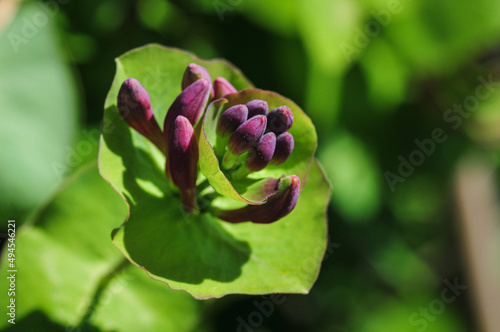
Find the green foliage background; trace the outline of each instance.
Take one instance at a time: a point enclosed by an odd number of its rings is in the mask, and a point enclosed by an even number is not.
[[[0,213],[2,233],[6,231],[6,219],[16,219],[18,227],[28,221],[36,228],[70,217],[75,225],[85,224],[78,212],[72,217],[67,203],[56,194],[57,187],[83,171],[78,165],[95,162],[104,101],[115,71],[114,58],[128,50],[152,42],[189,50],[204,58],[222,57],[234,63],[258,88],[276,91],[294,101],[313,119],[319,138],[318,156],[334,188],[329,215],[330,246],[318,280],[309,295],[289,295],[254,331],[417,331],[424,326],[411,321],[410,316],[440,297],[444,279],[470,283],[465,248],[461,243],[454,194],[454,176],[458,163],[471,152],[491,162],[498,176],[500,168],[500,87],[493,85],[491,94],[470,111],[450,122],[445,112],[475,95],[479,76],[500,82],[500,2],[493,0],[463,1],[391,0],[201,0],[183,1],[144,0],[58,1],[25,1],[0,34],[0,156]],[[134,329],[122,318],[136,315],[135,323],[176,331],[234,331],[255,312],[265,298],[233,295],[200,303],[176,293],[159,298],[154,282],[126,270],[135,277],[121,291],[111,292],[108,305],[97,309],[84,328],[101,331]],[[63,240],[89,231],[69,227],[48,235],[60,238],[61,244],[41,234],[23,247],[29,260],[18,261],[27,298],[37,294],[31,308],[34,312],[24,320],[26,331],[54,331],[82,320],[85,310],[71,316],[71,303],[79,301],[83,289],[94,289],[106,268],[97,257],[82,254],[93,280],[65,273],[82,264],[67,253],[65,269],[44,269],[51,260],[41,252],[64,252],[78,241]],[[425,331],[478,331],[478,319],[473,313],[473,289],[468,288],[441,313],[426,321]],[[434,129],[441,128],[447,136],[414,172],[391,188],[383,174],[388,171],[397,174],[400,161],[418,148],[415,141],[431,138]],[[110,195],[104,182],[91,188],[73,189],[72,208],[80,203],[98,215],[103,201],[95,202],[91,196]],[[34,273],[40,273],[55,290],[34,292],[39,288]],[[122,302],[140,301],[147,310],[129,313]],[[0,297],[2,305],[7,302],[3,270]],[[162,75],[153,64],[148,64],[152,79]],[[42,12],[48,18],[45,23],[34,18]],[[19,247],[26,237],[19,231]],[[101,194],[83,194],[99,188]],[[28,308],[19,303],[19,314]],[[35,30],[25,30],[30,21]],[[105,252],[116,256],[111,246]],[[100,181],[96,176],[86,185]],[[64,277],[59,280],[47,270]],[[4,316],[0,325],[7,329]],[[40,257],[29,254],[40,251]],[[63,287],[72,284],[70,292]]]

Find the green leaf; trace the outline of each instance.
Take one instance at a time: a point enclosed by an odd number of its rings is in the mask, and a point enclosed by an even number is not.
[[[68,179],[52,201],[38,213],[34,220],[17,229],[15,244],[16,270],[16,328],[31,326],[29,321],[35,318],[45,325],[57,325],[62,329],[75,327],[85,315],[101,280],[107,276],[113,277],[106,288],[87,324],[101,330],[138,331],[138,324],[146,324],[148,330],[164,330],[189,331],[197,323],[198,303],[188,295],[171,291],[148,278],[137,268],[130,265],[120,272],[113,272],[124,260],[121,254],[110,242],[109,230],[126,216],[126,209],[123,202],[109,186],[100,177],[94,162]],[[8,254],[8,250],[3,250],[0,286],[8,290]],[[0,299],[1,304],[8,304],[7,292],[1,292]],[[151,314],[160,309],[168,308],[170,315]],[[0,323],[0,327],[10,325],[4,318]],[[54,327],[46,330],[58,330]],[[136,318],[143,317],[144,321]]]
[[[332,203],[337,207],[341,215],[350,221],[359,222],[370,222],[379,209],[381,204],[380,192],[382,191],[382,184],[380,178],[381,173],[375,160],[361,141],[346,131],[341,131],[332,136],[334,137],[327,144],[323,145],[318,157],[325,166],[325,170],[328,177],[334,185],[335,189],[333,193]]]
[[[288,175],[295,174],[301,179],[301,186],[305,185],[314,153],[317,145],[317,137],[315,129],[311,121],[297,105],[290,100],[273,92],[256,89],[246,89],[236,94],[232,94],[212,103],[207,110],[204,121],[203,128],[204,135],[200,135],[200,170],[206,176],[210,183],[220,194],[245,203],[256,204],[264,202],[266,197],[265,193],[257,201],[253,196],[255,191],[239,192],[233,187],[240,187],[246,190],[248,186],[240,183],[232,183],[224,174],[220,168],[220,162],[213,149],[220,150],[216,147],[217,141],[215,129],[221,114],[228,108],[238,104],[245,104],[254,99],[259,99],[267,102],[270,110],[276,107],[285,105],[290,108],[294,116],[294,123],[288,132],[294,136],[295,148],[285,163],[276,166],[270,165],[261,171],[253,173],[248,177],[257,181],[271,177],[278,178],[283,174]]]
[[[401,13],[393,16],[394,20],[384,29],[388,38],[388,42],[393,48],[392,52],[407,61],[406,68],[413,68],[414,73],[413,78],[418,77],[426,78],[430,75],[449,75],[463,66],[479,53],[495,44],[500,35],[500,22],[496,14],[500,9],[500,2],[485,0],[479,0],[472,3],[447,0],[437,2],[430,0],[415,2],[408,2]],[[468,15],[472,12],[477,15]],[[448,15],[442,15],[445,11]],[[380,67],[386,67],[379,63]]]
[[[199,325],[200,310],[203,304],[198,302],[187,294],[173,291],[161,284],[153,281],[142,271],[134,266],[130,266],[110,283],[103,295],[97,310],[91,318],[90,323],[104,331],[134,332],[143,330],[154,331],[205,331]]]
[[[117,112],[116,100],[118,91],[123,81],[130,76],[138,79],[149,93],[156,119],[161,124],[170,105],[180,91],[183,73],[188,64],[194,62],[206,67],[213,77],[224,76],[239,90],[252,87],[239,71],[223,60],[202,60],[187,52],[155,45],[150,45],[129,52],[117,59],[117,72],[106,102],[103,133],[100,150],[99,165],[101,174],[125,200],[129,207],[129,220],[113,232],[113,242],[132,263],[143,268],[151,278],[167,283],[172,289],[181,289],[200,299],[219,297],[231,293],[260,294],[277,292],[307,293],[316,279],[326,244],[326,210],[330,188],[318,165],[311,163],[316,144],[316,135],[311,122],[294,103],[279,95],[259,90],[247,90],[228,98],[230,103],[240,102],[251,97],[270,97],[270,107],[287,104],[297,116],[297,123],[292,127],[298,147],[295,157],[292,153],[291,161],[258,173],[256,178],[278,177],[284,173],[299,175],[304,183],[311,168],[310,178],[294,211],[286,217],[271,225],[257,225],[252,223],[230,224],[217,219],[208,213],[185,214],[178,194],[170,188],[164,172],[165,158],[150,142],[127,126]],[[257,181],[246,185],[248,197],[254,199],[262,188]],[[212,149],[205,146],[202,158]],[[152,76],[151,67],[158,73]],[[201,206],[202,211],[208,210],[206,206]]]
[[[357,30],[356,27],[362,25],[364,8],[363,3],[356,1],[340,0],[336,1],[322,0],[315,0],[312,5],[310,1],[301,0],[296,2],[297,10],[296,25],[304,43],[304,47],[308,52],[312,63],[320,69],[336,76],[341,75],[358,55],[360,51],[352,45]]]
[[[308,293],[317,276],[326,245],[326,209],[329,198],[329,185],[317,163],[312,165],[308,183],[301,194],[296,208],[287,216],[272,224],[262,225],[250,223],[232,224],[218,220],[208,214],[194,215],[183,215],[180,201],[176,205],[169,203],[173,197],[156,198],[148,195],[145,191],[134,192],[135,197],[142,196],[136,205],[130,205],[130,220],[115,232],[113,241],[132,263],[145,269],[152,278],[167,283],[171,288],[185,290],[195,297],[201,299],[217,297],[232,293],[257,294],[276,293]]]
[[[76,165],[78,154],[70,149],[77,123],[77,93],[74,78],[61,53],[54,20],[50,18],[41,28],[33,22],[34,18],[44,17],[46,9],[43,3],[28,3],[22,2],[17,16],[0,36],[0,114],[0,140],[5,143],[0,150],[0,209],[7,215],[19,217],[30,212],[37,206],[50,197],[64,175]]]

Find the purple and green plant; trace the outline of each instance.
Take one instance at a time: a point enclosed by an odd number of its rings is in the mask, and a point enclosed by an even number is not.
[[[117,72],[106,101],[99,158],[100,173],[123,198],[129,209],[128,219],[112,233],[112,241],[131,263],[141,268],[153,279],[166,283],[170,288],[186,291],[198,299],[220,297],[227,294],[308,293],[317,277],[327,242],[326,211],[331,189],[314,155],[317,145],[317,136],[312,122],[296,103],[276,93],[255,88],[241,72],[225,60],[203,60],[187,52],[158,45],[148,45],[128,52],[117,59]]]

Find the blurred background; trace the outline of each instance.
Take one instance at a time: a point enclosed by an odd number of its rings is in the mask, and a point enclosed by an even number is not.
[[[63,181],[86,163],[97,158],[98,136],[105,98],[115,73],[114,58],[133,48],[152,42],[185,49],[203,58],[223,57],[237,66],[258,87],[275,91],[297,102],[315,123],[319,138],[318,156],[334,189],[329,210],[329,247],[315,286],[309,295],[286,295],[286,301],[275,306],[271,315],[254,314],[265,297],[231,295],[219,300],[203,301],[197,314],[182,316],[193,322],[183,330],[232,331],[486,331],[500,331],[500,216],[499,212],[500,162],[500,2],[495,0],[460,1],[446,0],[213,0],[170,1],[162,0],[72,0],[30,1],[0,0],[0,166],[0,201],[1,233],[6,233],[8,218],[17,220],[18,227],[48,203]],[[44,313],[34,327],[18,327],[23,330],[55,331],[52,321],[61,322],[47,310],[30,308]],[[156,312],[164,321],[177,319],[168,313]],[[114,330],[102,326],[98,330]]]

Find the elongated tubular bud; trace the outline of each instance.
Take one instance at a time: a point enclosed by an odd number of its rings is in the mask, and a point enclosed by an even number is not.
[[[224,97],[224,96],[230,94],[235,93],[237,92],[236,88],[224,78],[222,77],[217,77],[214,81],[213,87],[214,89],[214,98],[217,99]]]
[[[129,126],[133,128],[148,139],[159,148],[162,152],[166,153],[162,132],[154,116],[151,106],[149,94],[147,92],[142,86],[139,81],[133,78],[129,78],[124,81],[118,93],[117,104],[120,115]]]
[[[182,81],[182,90],[186,89],[187,87],[195,82],[200,79],[204,79],[208,81],[208,82],[212,82],[211,77],[207,70],[203,67],[197,64],[193,63],[189,64],[184,73]],[[210,92],[210,97],[213,98],[214,94],[213,87]]]
[[[286,106],[281,106],[272,110],[267,116],[268,120],[267,131],[271,131],[278,135],[290,129],[293,124],[293,115],[290,109]]]
[[[267,166],[271,160],[275,152],[276,144],[276,137],[274,133],[270,132],[262,136],[256,146],[250,150],[246,160],[245,165],[249,170],[253,172],[261,170]]]
[[[247,103],[246,105],[248,109],[248,118],[250,118],[256,115],[263,115],[267,116],[268,112],[268,105],[266,101],[256,99]]]
[[[231,134],[242,124],[247,120],[248,114],[248,108],[244,105],[235,105],[223,112],[219,119],[216,130],[218,135],[225,137]]]
[[[167,155],[168,155],[168,151],[171,129],[176,118],[181,115],[187,118],[194,128],[202,115],[208,102],[211,85],[210,81],[204,79],[200,79],[190,85],[179,94],[170,107],[164,121],[163,136],[166,142]],[[170,179],[169,163],[166,163],[166,174],[168,179]]]
[[[213,212],[218,218],[231,223],[238,223],[248,221],[256,223],[266,224],[274,222],[288,215],[296,206],[300,192],[300,180],[296,175],[291,175],[280,179],[278,192],[274,195],[269,197],[267,202],[262,205],[248,205],[238,209],[228,210],[217,209]]]
[[[177,116],[172,127],[170,138],[168,142],[168,156],[167,161],[170,174],[173,183],[179,188],[183,204],[186,211],[191,212],[196,209],[196,188],[197,166],[199,153],[197,139],[190,121],[185,116]]]
[[[242,123],[231,136],[228,143],[228,148],[232,154],[239,155],[251,149],[259,140],[263,134],[266,128],[267,120],[265,116],[261,115],[258,115]]]
[[[211,85],[210,82],[204,79],[200,79],[190,85],[178,95],[178,96],[170,107],[165,118],[164,127],[164,138],[168,141],[170,137],[170,131],[174,122],[179,115],[181,115],[189,120],[189,121],[194,127],[203,113],[208,100]]]
[[[276,141],[276,148],[274,154],[272,158],[271,163],[275,165],[278,165],[286,161],[293,151],[294,147],[294,139],[292,134],[286,132],[277,136]]]

